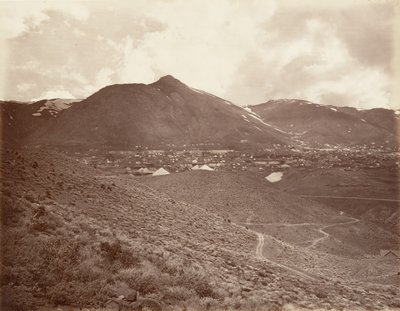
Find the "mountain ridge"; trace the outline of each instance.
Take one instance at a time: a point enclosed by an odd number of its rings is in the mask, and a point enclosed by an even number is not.
[[[158,147],[205,145],[215,149],[231,147],[240,149],[271,146],[277,144],[282,145],[319,146],[327,144],[332,145],[360,145],[379,146],[381,141],[384,146],[397,146],[399,122],[398,111],[379,108],[364,110],[348,107],[325,106],[299,99],[288,99],[270,100],[261,104],[244,107],[240,107],[229,101],[209,93],[190,87],[171,75],[167,75],[150,84],[138,83],[114,84],[102,88],[85,99],[80,101],[58,99],[42,100],[26,105],[14,102],[4,102],[0,105],[2,124],[2,140],[23,145],[82,145],[102,145],[121,148],[129,148],[139,145]]]
[[[306,143],[313,145],[321,145],[325,144],[338,145],[371,145],[396,146],[398,137],[397,129],[400,127],[400,121],[395,110],[379,108],[364,110],[360,110],[351,107],[327,106],[312,103],[308,101],[295,99],[284,99],[280,100],[271,100],[258,105],[251,106],[251,109],[259,115],[263,120],[292,134]]]

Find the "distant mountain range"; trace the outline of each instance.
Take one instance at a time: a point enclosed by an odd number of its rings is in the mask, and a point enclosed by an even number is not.
[[[348,107],[323,106],[302,100],[292,99],[283,99],[279,100],[271,100],[265,103],[250,107],[255,112],[266,122],[285,131],[296,139],[312,145],[330,144],[333,145],[341,144],[346,145],[362,145],[391,146],[395,145],[399,138],[398,130],[400,125],[400,117],[395,111],[381,108],[366,110],[360,110]]]
[[[178,146],[208,146],[212,148],[240,148],[279,145],[308,145],[317,146],[326,144],[394,146],[398,138],[397,130],[400,120],[394,111],[385,109],[359,110],[347,107],[322,106],[301,100],[274,100],[258,105],[245,108],[239,107],[228,101],[208,93],[190,87],[171,76],[166,76],[151,84],[124,84],[107,86],[84,100],[65,100],[59,99],[43,100],[33,103],[1,102],[2,138],[3,143],[37,145],[78,146],[107,146],[117,148],[131,148],[138,145],[153,147]]]

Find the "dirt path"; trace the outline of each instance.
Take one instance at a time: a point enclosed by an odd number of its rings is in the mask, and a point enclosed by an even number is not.
[[[313,242],[307,247],[305,248],[309,249],[315,246],[322,241],[326,239],[331,235],[325,231],[323,230],[330,228],[332,228],[338,226],[353,224],[359,222],[360,220],[355,218],[349,217],[347,218],[351,219],[351,220],[344,222],[327,225],[323,227],[318,229],[318,233],[319,231],[322,235],[322,237],[317,238],[313,240],[310,240]]]
[[[348,221],[337,223],[326,225],[316,230],[323,236],[310,240],[304,241],[304,243],[308,243],[311,242],[311,244],[305,248],[309,249],[315,246],[322,241],[326,239],[331,235],[325,231],[323,230],[330,228],[343,225],[347,225],[356,223],[360,221],[361,220],[351,217],[346,217],[350,219],[349,221]],[[273,226],[295,227],[300,226],[317,226],[322,224],[314,223],[297,223],[293,224],[277,223],[252,223],[248,221],[250,218],[249,216],[245,223],[237,223],[240,225],[252,225]]]
[[[262,253],[263,248],[264,244],[264,235],[260,233],[257,233],[258,241],[258,243],[256,249],[256,256],[261,259],[265,258],[264,257]]]
[[[288,266],[269,259],[263,255],[263,251],[265,240],[264,234],[255,231],[258,241],[256,248],[256,257],[263,260],[268,262],[273,265],[278,266],[282,268],[290,271],[305,278],[315,281],[317,281],[317,279],[305,273]],[[350,220],[343,222],[326,225],[318,229],[318,230],[323,236],[312,240],[305,242],[313,242],[306,248],[308,249],[313,247],[322,241],[330,236],[330,234],[323,230],[337,226],[340,226],[352,224],[359,222],[361,220],[350,217],[346,217]],[[240,223],[238,224],[255,225],[281,225],[289,227],[298,226],[320,225],[321,224],[311,223],[285,224],[269,223],[270,224],[262,223],[251,223],[250,221],[253,215],[252,215],[247,218],[246,223]]]
[[[242,225],[254,225],[273,226],[283,226],[288,227],[305,226],[319,225],[321,224],[313,223],[274,223],[250,222],[247,219],[246,222],[237,222],[237,224]]]
[[[319,280],[309,275],[295,269],[289,266],[281,264],[277,262],[271,260],[265,257],[264,257],[263,253],[264,239],[264,235],[260,233],[256,232],[257,237],[258,241],[256,249],[256,254],[257,258],[264,260],[271,264],[282,268],[286,270],[288,270],[296,274],[313,281]]]
[[[352,197],[334,196],[327,196],[309,195],[300,195],[301,197],[310,198],[322,198],[341,199],[347,199],[362,200],[377,201],[396,202],[400,202],[400,200],[394,199],[386,199],[378,198],[360,197]]]

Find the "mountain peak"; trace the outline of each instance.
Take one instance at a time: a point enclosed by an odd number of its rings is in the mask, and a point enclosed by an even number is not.
[[[161,77],[159,80],[152,84],[155,85],[160,85],[177,86],[184,85],[182,86],[186,85],[171,75],[168,75]]]

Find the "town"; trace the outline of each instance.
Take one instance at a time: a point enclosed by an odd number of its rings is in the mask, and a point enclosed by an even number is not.
[[[325,148],[312,148],[308,147],[296,148],[288,146],[276,146],[259,150],[248,151],[229,149],[196,149],[192,150],[162,149],[150,149],[149,147],[137,146],[134,150],[114,150],[92,149],[88,151],[74,151],[74,156],[84,164],[90,165],[102,170],[107,174],[130,174],[139,176],[151,174],[161,168],[171,173],[200,168],[210,170],[268,172],[283,171],[292,168],[307,169],[316,168],[320,169],[341,168],[345,170],[372,169],[379,169],[396,170],[400,167],[399,154],[398,150],[390,150],[381,148],[353,147],[330,146]]]

